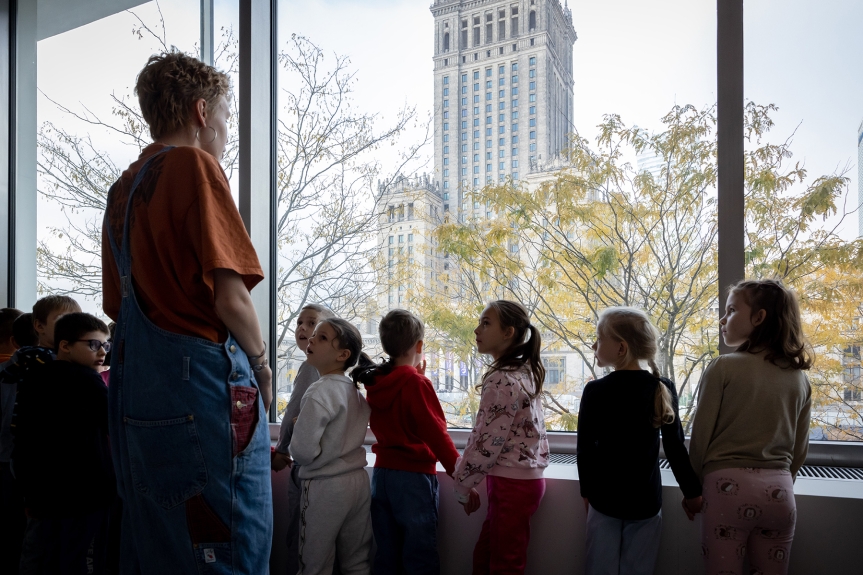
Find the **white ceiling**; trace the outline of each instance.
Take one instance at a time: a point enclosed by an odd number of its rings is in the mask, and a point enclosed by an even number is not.
[[[122,11],[147,3],[148,0],[35,0],[37,4],[37,40],[41,40],[67,31]]]

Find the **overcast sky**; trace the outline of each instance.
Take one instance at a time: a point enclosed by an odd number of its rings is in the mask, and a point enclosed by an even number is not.
[[[863,116],[863,78],[859,27],[863,19],[863,3],[858,0],[750,0],[745,5],[745,93],[748,100],[779,105],[771,138],[780,142],[797,130],[792,149],[813,175],[849,168],[854,198],[857,190],[856,135]],[[582,134],[591,138],[604,113],[619,113],[625,122],[649,129],[660,128],[659,119],[676,103],[703,107],[715,103],[715,2],[704,0],[582,0],[569,3],[578,37],[574,47],[574,124]],[[433,21],[427,0],[283,0],[279,7],[279,34],[286,39],[293,33],[304,35],[327,51],[349,55],[357,72],[356,105],[359,110],[379,113],[384,124],[403,103],[415,104],[423,116],[431,112],[433,102],[432,51]],[[39,89],[69,107],[80,110],[83,105],[106,117],[110,117],[110,92],[130,94],[136,73],[159,44],[131,35],[136,21],[129,13],[121,13],[39,43]],[[168,43],[189,51],[198,39],[199,0],[165,0],[161,5],[166,21]],[[117,148],[112,133],[90,129],[90,135],[122,163],[132,160],[132,151]],[[237,26],[237,0],[216,0],[217,26]],[[75,126],[40,95],[38,119],[60,121],[71,128]],[[152,2],[135,10],[146,21],[155,22],[156,10]],[[856,216],[842,228],[844,237],[856,236]],[[40,225],[52,218],[50,207],[41,205]]]

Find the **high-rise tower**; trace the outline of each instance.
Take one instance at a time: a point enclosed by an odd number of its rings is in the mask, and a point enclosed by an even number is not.
[[[482,216],[486,206],[468,205],[464,200],[464,193],[510,176],[515,179],[523,178],[559,154],[567,146],[567,134],[572,131],[573,87],[572,48],[577,37],[573,27],[571,11],[558,0],[436,0],[431,8],[435,21],[434,49],[435,129],[435,180],[440,183],[445,209],[455,213]]]

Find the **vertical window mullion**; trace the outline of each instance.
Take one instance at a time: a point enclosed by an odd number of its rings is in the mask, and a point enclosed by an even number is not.
[[[724,289],[745,277],[744,178],[744,87],[743,64],[744,49],[743,38],[743,0],[717,0],[717,138],[718,160],[717,164],[718,192],[717,208],[718,212],[718,299],[720,317],[724,312],[726,296]],[[720,340],[720,353],[727,353],[732,351]]]

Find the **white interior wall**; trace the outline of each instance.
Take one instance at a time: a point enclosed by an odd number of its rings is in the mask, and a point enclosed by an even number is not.
[[[863,573],[859,549],[863,536],[863,482],[799,479],[795,487],[798,509],[797,530],[791,556],[791,575]],[[579,492],[576,467],[572,465],[552,465],[546,472],[547,490],[541,506],[533,519],[527,575],[581,575],[584,571],[585,512]],[[663,530],[660,553],[655,573],[663,575],[699,575],[703,573],[700,551],[700,523],[688,521],[680,506],[681,494],[670,471],[663,471]],[[453,496],[452,480],[439,469],[440,493],[440,511],[438,535],[443,575],[470,575],[472,551],[485,515],[484,483],[479,486],[484,506],[468,518]],[[273,474],[275,526],[271,573],[277,575],[285,574],[285,513],[288,473]],[[370,454],[369,460],[372,465],[375,457]]]
[[[40,41],[44,39],[90,23],[111,15],[146,3],[151,0],[37,0],[37,40]]]

